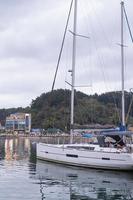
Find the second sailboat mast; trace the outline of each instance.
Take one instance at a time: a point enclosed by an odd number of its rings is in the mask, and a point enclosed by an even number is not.
[[[124,43],[123,28],[123,21],[124,7],[124,3],[122,0],[121,5],[121,76],[122,82],[121,80],[122,84],[122,130],[125,130],[125,101],[124,86]]]
[[[74,98],[75,82],[75,71],[76,55],[76,40],[77,24],[77,6],[78,0],[75,0],[74,3],[74,17],[73,32],[73,48],[72,52],[73,50],[72,57],[72,76],[71,91],[71,123],[70,121],[71,125],[71,134],[73,133],[74,123]]]

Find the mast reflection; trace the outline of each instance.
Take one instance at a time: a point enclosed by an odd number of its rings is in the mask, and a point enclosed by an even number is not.
[[[110,171],[97,170],[87,169],[81,169],[69,167],[67,167],[60,165],[39,161],[37,161],[36,168],[36,175],[31,177],[39,181],[36,183],[40,184],[40,191],[42,199],[43,199],[48,196],[50,191],[52,190],[53,194],[57,197],[60,193],[61,194],[68,199],[68,193],[69,195],[69,199],[72,200],[79,200],[83,199],[88,200],[97,200],[101,199],[106,200],[114,200],[118,199],[131,200],[133,199],[133,187],[132,189],[133,181],[133,173],[116,172]]]

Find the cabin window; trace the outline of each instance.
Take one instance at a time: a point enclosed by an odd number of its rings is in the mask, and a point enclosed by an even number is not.
[[[81,149],[87,150],[94,151],[95,147],[90,147],[78,146],[68,146],[68,148]]]
[[[102,157],[102,160],[110,160],[110,158],[108,158]]]
[[[85,148],[92,151],[96,148],[94,147],[87,147],[89,148]]]
[[[66,154],[67,157],[73,157],[78,158],[78,155],[72,154]]]

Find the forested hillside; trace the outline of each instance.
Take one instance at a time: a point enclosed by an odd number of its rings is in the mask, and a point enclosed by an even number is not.
[[[75,92],[75,112],[74,110],[75,116],[75,124],[85,125],[86,124],[101,124],[103,125],[108,124],[112,125],[117,125],[120,123],[121,109],[121,92],[112,92],[99,95],[95,94],[96,95],[91,95],[89,96],[81,92]],[[60,90],[56,90],[51,93],[42,94],[41,96],[32,101],[31,107],[32,119],[32,123],[33,127],[41,127],[46,129],[50,127],[54,127],[68,130],[70,127],[70,100],[71,94],[69,90],[68,90],[58,89]],[[128,108],[132,99],[132,94],[125,92],[126,104],[126,113],[128,112]],[[128,119],[128,123],[132,123],[133,121],[133,109],[131,109],[130,114],[129,112],[130,116]]]
[[[4,124],[6,116],[12,113],[17,112],[31,112],[32,116],[32,127],[37,128],[45,128],[45,129],[53,127],[59,128],[63,130],[69,130],[70,126],[70,102],[71,94],[70,90],[57,89],[52,92],[44,93],[40,96],[33,100],[30,107],[25,108],[21,108],[1,109],[0,112],[0,121]],[[95,94],[89,96],[81,92],[75,92],[75,120],[74,120],[76,125],[102,124],[103,125],[107,124],[112,125],[117,125],[120,123],[121,107],[121,92],[112,92],[99,95]],[[125,92],[126,106],[126,113],[128,113],[128,109],[132,98],[132,94]],[[129,113],[128,123],[133,124],[133,105]]]

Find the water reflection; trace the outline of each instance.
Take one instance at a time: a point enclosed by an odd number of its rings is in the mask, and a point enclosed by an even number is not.
[[[51,187],[51,191],[55,192],[55,194],[53,195],[61,194],[65,197],[67,194],[67,199],[74,200],[100,200],[98,199],[107,200],[111,200],[122,199],[126,200],[133,199],[133,174],[131,173],[115,172],[107,171],[79,169],[70,167],[67,167],[60,165],[48,163],[47,162],[37,161],[36,168],[36,175],[34,178],[38,179],[38,180],[40,184],[40,191],[42,194],[42,200],[45,192],[45,196],[46,198],[48,194],[46,189],[47,187]],[[69,197],[68,199],[68,195],[69,193]],[[65,186],[65,191],[64,189]]]
[[[4,159],[8,161],[11,160],[20,160],[24,158],[28,158],[29,157],[30,149],[30,142],[28,138],[14,138],[12,139],[5,139],[5,152]]]
[[[31,142],[31,140],[27,138],[12,138],[8,139],[0,139],[0,167],[0,190],[1,192],[0,199],[4,200],[9,198],[10,193],[10,200],[20,200],[24,199],[41,200],[81,200],[121,200],[119,199],[128,200],[133,200],[133,173],[128,173],[98,170],[84,169],[75,168],[71,167],[67,167],[60,165],[44,162],[36,160],[36,142],[33,138]]]

